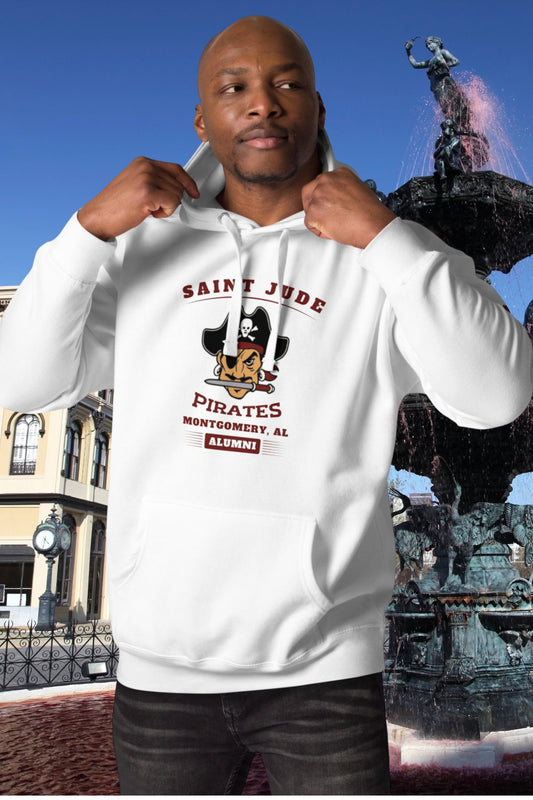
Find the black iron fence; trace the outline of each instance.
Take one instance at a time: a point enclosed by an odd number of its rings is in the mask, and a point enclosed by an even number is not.
[[[51,631],[38,631],[34,623],[24,627],[17,627],[9,622],[0,625],[0,690],[29,689],[115,679],[119,655],[118,649],[113,639],[110,624],[100,621],[90,621],[73,625],[56,625]]]

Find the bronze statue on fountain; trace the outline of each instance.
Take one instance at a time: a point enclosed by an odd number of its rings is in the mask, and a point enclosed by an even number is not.
[[[437,161],[435,175],[413,178],[388,196],[387,204],[402,217],[420,222],[453,246],[467,253],[473,258],[478,274],[485,278],[495,269],[507,274],[516,262],[533,254],[533,188],[527,184],[491,170],[478,171],[489,162],[490,145],[483,131],[476,129],[477,123],[467,95],[450,74],[450,69],[460,62],[445,49],[439,37],[431,36],[426,39],[426,45],[433,56],[425,61],[416,61],[412,55],[413,39],[405,43],[410,64],[417,69],[427,69],[433,94],[442,112],[444,128],[436,144]]]
[[[459,129],[465,129],[464,133],[457,134],[472,137],[477,140],[458,144],[458,160],[461,166],[458,172],[474,171],[485,165],[489,159],[489,144],[486,138],[473,130],[474,124],[468,98],[451,76],[450,69],[461,62],[447,50],[443,48],[443,42],[439,37],[431,36],[425,40],[426,46],[432,54],[431,58],[421,62],[415,60],[411,52],[415,40],[408,40],[405,45],[410,64],[417,69],[426,68],[430,83],[431,90],[445,117],[445,123],[452,123],[458,133]]]
[[[533,505],[517,506],[506,502],[515,475],[533,471],[533,410],[532,405],[512,424],[488,431],[460,428],[439,413],[424,395],[409,395],[401,406],[393,466],[430,477],[438,505],[415,506],[399,492],[401,507],[396,509],[395,537],[401,572],[389,610],[389,635],[385,681],[389,720],[444,738],[478,738],[483,731],[512,729],[533,725],[533,587],[530,570],[533,565]],[[472,256],[479,277],[486,280],[493,269],[508,273],[515,263],[533,253],[533,186],[490,170],[480,170],[489,162],[490,146],[484,131],[480,130],[466,93],[449,73],[459,62],[434,35],[425,39],[431,58],[417,62],[411,53],[414,39],[404,45],[411,65],[428,73],[431,89],[443,115],[441,134],[434,148],[435,174],[413,178],[387,197],[385,202],[401,217],[422,223],[448,243]],[[511,560],[511,546],[519,545],[524,555],[520,572]],[[525,323],[533,321],[533,310],[528,309]]]

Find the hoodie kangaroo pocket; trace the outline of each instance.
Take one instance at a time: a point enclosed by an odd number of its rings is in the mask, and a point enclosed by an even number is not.
[[[144,545],[133,572],[114,592],[114,633],[121,647],[141,650],[216,671],[252,667],[264,671],[275,671],[302,658],[322,641],[317,623],[332,604],[317,585],[312,566],[313,541],[317,533],[314,518],[190,506],[171,502],[148,500],[143,503],[141,522]]]

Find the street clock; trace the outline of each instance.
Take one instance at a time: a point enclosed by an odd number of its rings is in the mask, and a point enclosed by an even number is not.
[[[46,521],[38,525],[33,535],[33,546],[36,551],[46,556],[55,557],[62,550],[68,550],[71,543],[71,534],[69,529],[64,523],[60,523],[58,519],[54,508],[51,514]]]
[[[55,610],[57,599],[51,588],[52,584],[52,571],[55,559],[60,552],[68,550],[71,544],[71,534],[69,528],[60,521],[54,506],[46,520],[38,525],[33,535],[33,546],[36,551],[46,557],[47,565],[47,577],[46,590],[39,598],[39,608],[37,624],[34,630],[53,630],[55,623]]]

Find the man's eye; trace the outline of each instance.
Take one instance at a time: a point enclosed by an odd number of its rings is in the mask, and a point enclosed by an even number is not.
[[[254,365],[254,358],[253,356],[251,357],[245,361],[246,366],[251,367]]]
[[[295,88],[299,88],[299,84],[293,81],[284,81],[278,84],[278,88],[287,88],[291,89]]]
[[[225,87],[221,92],[225,94],[230,93],[234,93],[238,92],[242,90],[242,86],[240,85],[230,85],[232,86]]]

